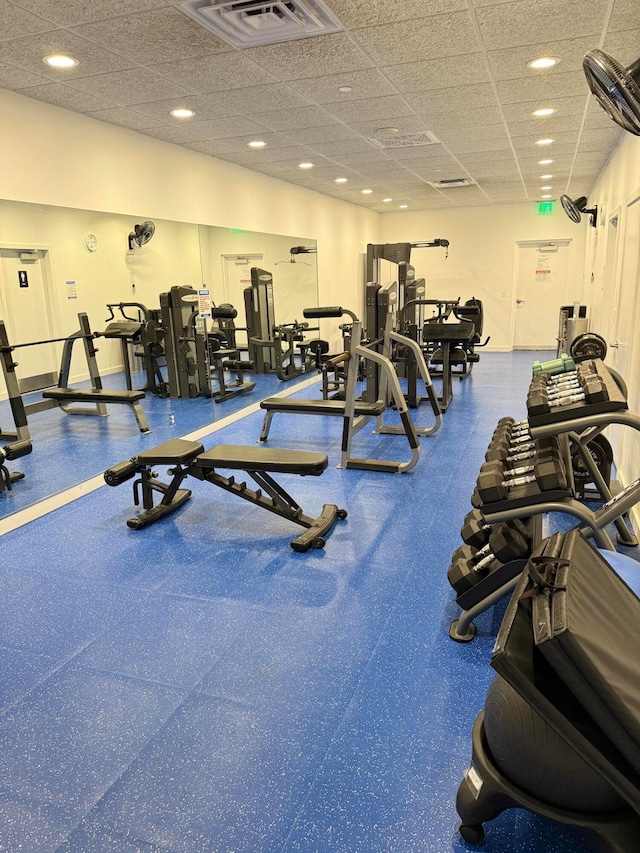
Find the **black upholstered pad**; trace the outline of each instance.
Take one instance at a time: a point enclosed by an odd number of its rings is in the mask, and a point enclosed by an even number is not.
[[[344,415],[345,409],[345,401],[317,399],[319,400],[306,399],[271,397],[261,401],[260,406],[267,411],[271,410],[285,412],[305,414],[333,415],[338,416]],[[385,405],[379,401],[372,403],[355,402],[355,415],[378,415],[384,413]]]
[[[135,457],[135,461],[139,464],[184,464],[189,462],[202,453],[204,449],[202,444],[181,439],[173,439],[142,452]]]
[[[423,328],[423,341],[438,341],[470,342],[475,334],[475,325],[471,322],[463,321],[458,323],[426,323]]]
[[[118,403],[133,403],[145,397],[145,392],[137,390],[131,391],[125,390],[121,391],[102,389],[98,390],[92,389],[53,388],[41,392],[44,399],[48,398],[65,402]]]
[[[328,459],[326,455],[317,453],[239,445],[219,445],[198,456],[196,464],[204,469],[220,467],[226,469],[235,469],[253,471],[276,472],[318,476],[328,467]]]

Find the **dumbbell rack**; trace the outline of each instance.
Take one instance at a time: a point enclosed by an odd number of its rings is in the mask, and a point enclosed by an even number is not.
[[[640,416],[628,410],[626,399],[611,371],[599,360],[594,360],[595,371],[606,385],[609,399],[592,404],[584,401],[565,406],[561,410],[530,416],[528,420],[531,438],[535,441],[555,435],[561,442],[570,489],[542,491],[533,483],[509,491],[509,499],[480,505],[486,525],[531,518],[533,522],[533,547],[537,546],[542,534],[542,516],[549,513],[569,514],[577,519],[582,534],[593,538],[598,547],[615,551],[615,546],[606,532],[605,527],[614,522],[618,531],[618,541],[626,545],[637,545],[638,541],[625,524],[624,517],[640,500],[640,476],[613,497],[587,447],[588,442],[610,425],[617,424],[640,430]],[[475,636],[474,619],[513,590],[527,560],[523,558],[501,566],[455,599],[463,611],[458,619],[451,623],[449,636],[457,642],[470,642]],[[571,443],[578,450],[604,503],[595,512],[576,499],[571,460]]]

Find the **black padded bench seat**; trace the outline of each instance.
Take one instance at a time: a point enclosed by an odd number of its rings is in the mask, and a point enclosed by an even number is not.
[[[321,400],[271,397],[264,399],[260,402],[260,407],[268,411],[277,411],[293,413],[344,416],[345,410],[345,402],[338,400]],[[356,401],[355,406],[355,415],[376,416],[383,414],[385,410],[385,405],[383,401],[368,403]]]
[[[57,387],[41,391],[43,399],[51,399],[58,403],[59,407],[70,414],[98,414],[106,416],[106,411],[100,407],[106,404],[126,404],[133,410],[140,432],[145,433],[151,432],[144,412],[138,402],[146,396],[144,391],[138,390],[85,389],[63,388]],[[74,409],[69,406],[73,403],[86,403],[95,405],[97,410],[82,408]]]
[[[133,484],[134,501],[137,506],[142,501],[143,511],[126,522],[131,529],[141,529],[173,512],[191,496],[191,490],[179,488],[187,475],[211,483],[306,528],[305,532],[291,541],[291,546],[298,551],[324,547],[324,537],[334,525],[336,519],[346,519],[347,511],[326,503],[317,519],[307,516],[296,502],[269,474],[277,472],[302,476],[320,476],[328,465],[327,455],[317,453],[239,445],[219,445],[205,452],[201,443],[180,439],[174,439],[144,451],[131,459],[107,470],[103,476],[108,485],[115,486],[138,475]],[[237,483],[234,477],[227,478],[217,472],[216,468],[244,471],[261,487],[255,490],[248,488],[246,483]],[[160,482],[152,469],[153,465],[167,465],[172,478],[169,483]],[[155,507],[153,500],[154,491],[162,494],[162,501]]]
[[[423,328],[423,342],[437,342],[470,343],[475,335],[475,325],[471,322],[464,321],[457,323],[426,323]]]

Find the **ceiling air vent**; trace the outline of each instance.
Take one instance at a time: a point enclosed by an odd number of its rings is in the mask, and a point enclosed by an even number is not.
[[[271,44],[335,32],[343,29],[340,22],[322,0],[280,0],[276,3],[263,0],[186,0],[180,3],[181,10],[223,40],[235,47],[242,48]]]
[[[380,136],[376,138],[371,137],[367,140],[376,147],[384,149],[413,147],[439,144],[439,140],[432,134],[427,131],[423,132],[405,135],[396,135]]]
[[[459,187],[473,186],[476,183],[472,180],[464,178],[457,178],[453,179],[444,179],[434,182],[427,182],[433,187],[437,189],[447,189]]]

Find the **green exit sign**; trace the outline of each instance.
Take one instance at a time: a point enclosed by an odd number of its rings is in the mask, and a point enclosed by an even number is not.
[[[553,201],[542,201],[538,203],[538,215],[550,215],[553,211]]]
[[[244,229],[237,228],[233,228],[233,227],[229,229],[231,233],[235,233],[242,234],[246,233]]]

